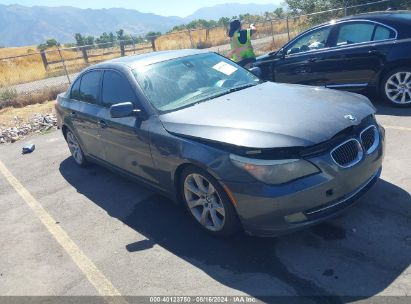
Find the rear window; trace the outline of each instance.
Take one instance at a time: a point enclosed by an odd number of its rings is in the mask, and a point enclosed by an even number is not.
[[[365,42],[372,41],[373,32],[374,32],[375,25],[371,23],[353,23],[349,24],[343,24],[340,28],[337,41],[337,45],[346,45]]]
[[[377,26],[375,32],[373,41],[384,40],[394,38],[395,38],[395,33],[394,31],[383,26]]]
[[[79,100],[80,98],[80,90],[79,92],[80,86],[80,78],[74,82],[74,83],[71,89],[70,96],[71,99],[74,99]]]

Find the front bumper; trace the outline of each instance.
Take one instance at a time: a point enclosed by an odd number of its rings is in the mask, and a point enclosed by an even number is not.
[[[250,184],[226,182],[225,186],[231,191],[236,201],[236,208],[244,229],[248,234],[262,236],[276,236],[294,231],[320,222],[333,217],[356,203],[362,195],[366,193],[377,181],[381,173],[384,153],[384,133],[381,129],[380,146],[371,154],[366,156],[355,166],[348,168],[342,168],[336,165],[328,154],[308,159],[320,168],[322,172],[316,175],[306,177],[284,185],[269,185],[258,182]]]

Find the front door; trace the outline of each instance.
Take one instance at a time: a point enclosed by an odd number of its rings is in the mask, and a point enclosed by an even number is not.
[[[119,71],[111,70],[105,70],[103,77],[101,99],[104,110],[101,118],[98,123],[100,127],[101,138],[104,149],[104,155],[103,160],[115,166],[149,181],[154,182],[155,180],[152,176],[153,161],[152,160],[149,142],[149,122],[138,117],[111,118],[110,113],[110,106],[117,103],[126,102],[132,102],[137,108],[139,104],[136,95],[127,79]]]
[[[318,62],[320,62],[322,58],[322,51],[327,48],[332,26],[326,26],[308,32],[297,38],[286,47],[283,52],[285,57],[275,62],[274,69],[274,78],[276,82],[293,83],[312,85],[324,85],[324,71],[319,68]]]

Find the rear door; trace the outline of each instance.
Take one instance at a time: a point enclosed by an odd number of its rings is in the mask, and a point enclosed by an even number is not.
[[[304,34],[297,38],[284,48],[284,58],[281,59],[275,62],[274,69],[275,82],[296,83],[310,85],[324,85],[324,70],[320,68],[316,63],[322,59],[322,51],[328,47],[330,34],[333,25],[330,25],[315,29]]]
[[[332,47],[323,54],[323,58],[321,64],[329,70],[327,74],[326,86],[332,88],[352,90],[359,90],[372,85],[376,84],[379,72],[384,65],[388,53],[392,46],[396,36],[395,30],[376,22],[359,20],[360,21],[353,21],[343,22],[337,25],[336,32],[331,43]]]
[[[97,157],[101,156],[101,145],[99,137],[98,117],[101,113],[102,108],[99,104],[99,96],[102,74],[102,70],[93,70],[88,72],[87,72],[73,84],[71,92],[71,100],[69,112],[75,131],[86,153]]]
[[[136,108],[141,109],[138,99],[128,79],[119,71],[109,69],[104,72],[102,84],[101,99],[103,109],[103,115],[99,122],[102,142],[104,146],[104,160],[115,166],[147,180],[154,181],[151,174],[153,165],[149,143],[149,138],[148,123],[140,118],[136,117],[112,118],[110,115],[110,106],[114,104],[125,102],[132,102]]]

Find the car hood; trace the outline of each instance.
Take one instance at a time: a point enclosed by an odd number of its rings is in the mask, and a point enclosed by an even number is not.
[[[159,116],[166,130],[174,134],[229,144],[237,146],[255,148],[306,147],[327,141],[345,128],[359,124],[363,118],[375,113],[375,109],[366,97],[357,94],[337,91],[323,88],[289,84],[281,84],[267,82],[235,92],[173,112],[165,114]],[[357,119],[353,122],[343,116],[352,115]]]

